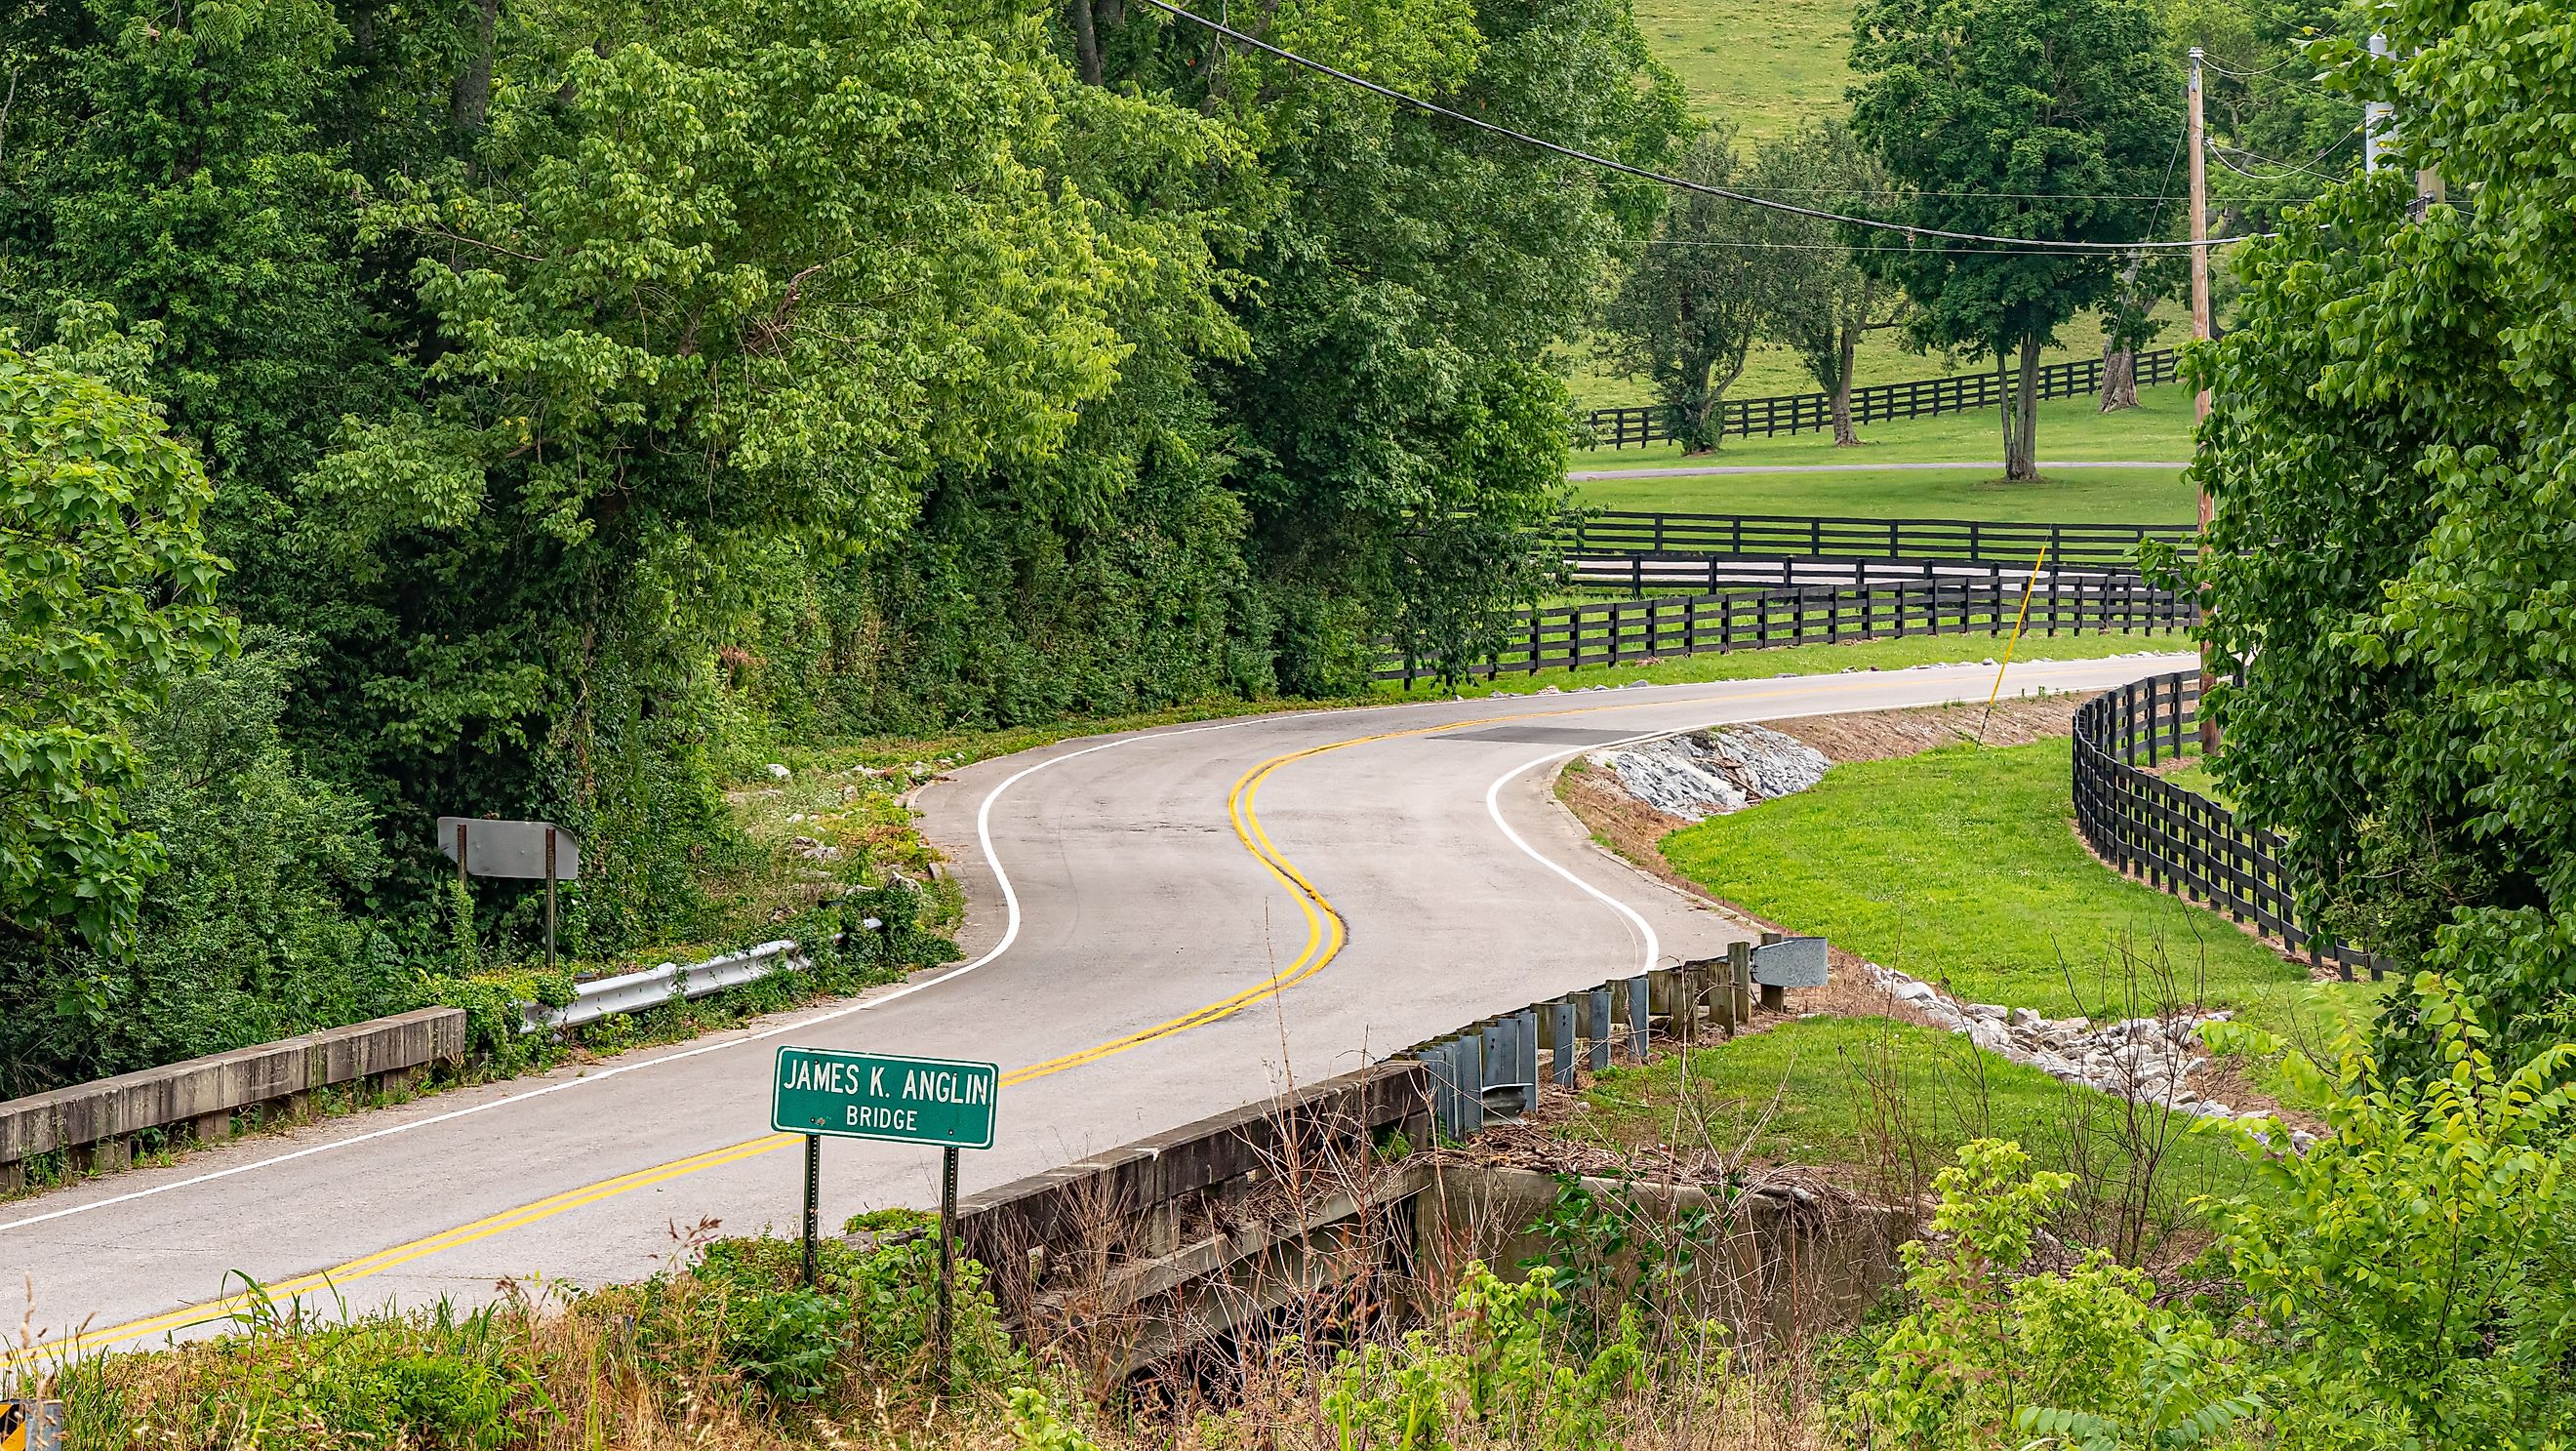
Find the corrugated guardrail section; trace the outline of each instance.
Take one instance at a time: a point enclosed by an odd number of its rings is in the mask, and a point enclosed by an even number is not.
[[[755,981],[777,971],[800,969],[808,964],[798,944],[791,940],[775,940],[688,966],[667,961],[653,968],[577,984],[574,1001],[561,1007],[522,1003],[522,1032],[567,1028],[675,1001],[697,998]]]
[[[61,1150],[82,1167],[116,1167],[130,1160],[133,1137],[150,1129],[209,1142],[230,1136],[236,1114],[273,1111],[289,1116],[303,1113],[315,1089],[420,1072],[433,1063],[462,1061],[466,1038],[465,1012],[455,1008],[430,1008],[185,1061],[0,1103],[0,1192],[25,1186],[27,1160]]]
[[[1697,1040],[1706,1028],[1723,1031],[1749,1018],[1755,987],[1808,985],[1823,975],[1810,962],[1823,952],[1823,939],[1774,936],[1744,953],[1740,968],[1729,958],[1643,972],[1497,1016],[1407,1051],[1426,1067],[1433,1124],[1444,1137],[1461,1138],[1480,1130],[1495,1095],[1506,1112],[1521,1112],[1536,1101],[1542,1073],[1561,1086],[1573,1086],[1579,1069],[1601,1072],[1617,1057],[1633,1063],[1648,1062],[1656,1029],[1675,1039]]]

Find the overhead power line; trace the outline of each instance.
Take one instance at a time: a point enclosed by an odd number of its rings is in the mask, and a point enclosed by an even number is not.
[[[2043,248],[2017,249],[1992,247],[1885,246],[1860,245],[1847,247],[1838,243],[1795,243],[1745,240],[1715,240],[1619,237],[1611,240],[1624,245],[1663,247],[1705,247],[1752,250],[1799,250],[1845,252],[1928,253],[1981,256],[2064,256],[2061,250]],[[2239,240],[2241,236],[2211,238],[2212,245]]]
[[[1921,237],[2057,253],[2111,253],[2213,246],[2238,238],[2170,241],[2148,240],[2107,242],[2015,237],[1948,230],[1842,214],[1698,182],[1618,161],[1458,112],[1292,52],[1163,0],[1142,0],[1147,5],[1282,60],[1406,106],[1594,166],[1691,192],[1806,218]]]

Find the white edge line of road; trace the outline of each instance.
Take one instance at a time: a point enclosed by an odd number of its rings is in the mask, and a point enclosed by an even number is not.
[[[1013,785],[1030,775],[1059,763],[1142,740],[1229,729],[1253,723],[1254,718],[1210,725],[1140,733],[1070,751],[1027,766],[996,785],[983,800],[976,815],[979,845],[999,884],[1006,908],[1006,927],[999,942],[979,958],[946,972],[820,1013],[749,1034],[701,1044],[639,1062],[624,1064],[461,1108],[177,1180],[0,1223],[0,1234],[200,1185],[446,1123],[575,1088],[792,1033],[867,1011],[966,975],[995,961],[1012,946],[1020,930],[1021,907],[989,834],[992,807]]]
[[[1499,805],[1499,792],[1513,780],[1530,771],[1593,750],[1613,749],[1679,734],[1690,728],[1657,730],[1545,754],[1503,773],[1490,784],[1485,795],[1486,810],[1495,824],[1522,853],[1622,915],[1643,940],[1643,971],[1658,967],[1661,954],[1658,936],[1643,916],[1626,903],[1590,883],[1565,866],[1539,852],[1504,818]],[[2027,662],[2032,665],[2067,664],[2092,664],[2091,660]]]
[[[1589,751],[1635,744],[1676,732],[1650,731],[1598,744],[1547,753],[1505,772],[1490,784],[1485,794],[1485,806],[1493,822],[1521,852],[1597,900],[1608,905],[1625,918],[1642,940],[1644,969],[1651,971],[1658,965],[1661,955],[1659,938],[1644,916],[1626,903],[1590,883],[1565,866],[1539,852],[1504,818],[1499,805],[1499,794],[1505,785],[1532,770]]]
[[[1015,943],[1021,920],[1021,906],[990,838],[990,816],[995,803],[1018,781],[1061,762],[1143,740],[1232,729],[1273,717],[1261,716],[1215,724],[1140,733],[1070,751],[1027,766],[997,784],[982,801],[977,812],[977,839],[1000,887],[1007,911],[1004,936],[981,957],[935,976],[825,1012],[746,1035],[698,1045],[640,1062],[625,1064],[431,1116],[392,1125],[193,1176],[0,1223],[0,1234],[189,1188],[449,1122],[616,1077],[770,1039],[869,1010],[966,975],[994,962]],[[1485,796],[1488,814],[1517,849],[1623,915],[1643,939],[1645,967],[1652,970],[1660,956],[1659,939],[1640,913],[1534,849],[1501,815],[1498,798],[1503,785],[1532,769],[1586,751],[1636,743],[1674,732],[1657,731],[1543,755],[1505,773],[1490,785]]]

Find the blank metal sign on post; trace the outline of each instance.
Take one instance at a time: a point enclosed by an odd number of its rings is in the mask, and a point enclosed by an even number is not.
[[[1765,987],[1809,988],[1826,986],[1828,979],[1827,939],[1808,936],[1788,938],[1756,947],[1753,952],[1752,975],[1754,982]]]
[[[474,876],[542,880],[546,878],[546,841],[549,830],[555,837],[555,880],[579,880],[580,846],[572,832],[548,822],[440,816],[437,820],[437,839],[443,854],[451,860],[459,860],[459,831],[464,834],[464,865]]]
[[[942,1147],[983,1149],[992,1146],[999,1074],[996,1064],[782,1046],[778,1051],[773,1086],[773,1129],[786,1133],[855,1137]]]

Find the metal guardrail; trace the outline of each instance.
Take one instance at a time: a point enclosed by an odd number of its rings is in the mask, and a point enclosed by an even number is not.
[[[2197,735],[2202,683],[2196,671],[2158,675],[2103,693],[2079,707],[2074,717],[2072,795],[2076,827],[2083,840],[2113,869],[2252,926],[2313,966],[2331,966],[2347,982],[2362,968],[2376,981],[2395,964],[2315,930],[2301,921],[2282,836],[2241,822],[2230,809],[2138,767],[2181,757]]]
[[[1762,944],[1736,943],[1727,957],[1649,970],[1495,1016],[1394,1055],[1423,1063],[1433,1128],[1451,1140],[1481,1132],[1489,1111],[1506,1118],[1535,1106],[1542,1081],[1574,1086],[1580,1070],[1604,1072],[1617,1057],[1640,1065],[1650,1060],[1655,1032],[1690,1044],[1749,1020],[1757,989],[1767,1010],[1781,1005],[1775,990],[1824,985],[1827,944],[1823,938],[1768,935]]]
[[[694,964],[662,963],[655,967],[577,984],[574,1000],[561,1008],[532,1003],[521,1003],[522,1032],[563,1029],[672,1002],[698,998],[758,980],[780,970],[794,970],[809,965],[798,943],[791,940],[776,940]]]

